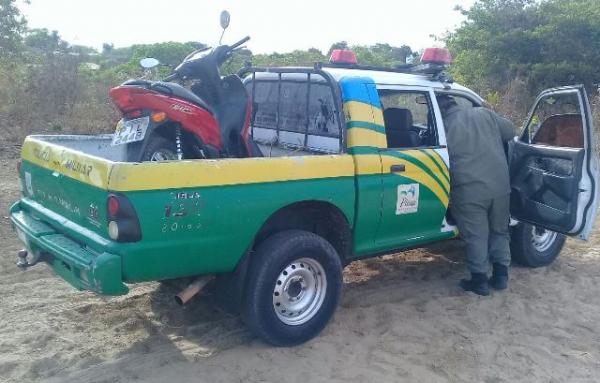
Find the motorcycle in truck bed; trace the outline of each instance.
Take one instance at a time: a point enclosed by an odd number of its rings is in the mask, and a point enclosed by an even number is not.
[[[42,260],[74,287],[108,295],[126,294],[131,283],[189,277],[215,276],[251,331],[274,345],[296,345],[317,335],[333,315],[342,291],[342,267],[354,260],[457,237],[458,233],[448,213],[450,173],[445,134],[435,95],[447,94],[465,107],[482,107],[482,98],[452,81],[441,73],[440,50],[426,51],[422,67],[402,69],[364,67],[355,63],[351,52],[335,52],[331,64],[320,64],[312,68],[246,68],[239,74],[251,102],[247,134],[255,148],[233,155],[221,152],[213,158],[189,158],[154,161],[130,160],[127,145],[116,144],[113,136],[28,136],[23,145],[19,172],[23,197],[10,208],[11,222],[26,248],[20,254],[20,265],[26,268]],[[598,161],[588,101],[583,87],[566,87],[545,91],[537,100],[521,134],[511,142],[509,159],[512,183],[512,249],[514,261],[530,266],[548,265],[558,256],[566,235],[588,237],[597,213]],[[175,136],[161,136],[173,146]]]

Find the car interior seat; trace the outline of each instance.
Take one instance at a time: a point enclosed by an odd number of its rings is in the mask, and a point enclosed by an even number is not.
[[[413,123],[413,118],[412,113],[409,109],[397,108],[386,108],[383,113],[387,140],[389,148],[393,148],[416,147],[421,146],[421,140],[417,132],[411,130]]]

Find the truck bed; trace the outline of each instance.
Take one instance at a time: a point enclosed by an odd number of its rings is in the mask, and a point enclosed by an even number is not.
[[[125,162],[126,154],[126,145],[115,146],[111,146],[112,134],[103,134],[101,135],[38,135],[32,136],[37,140],[52,144],[63,146],[72,150],[85,153],[91,156],[102,158],[114,162]]]

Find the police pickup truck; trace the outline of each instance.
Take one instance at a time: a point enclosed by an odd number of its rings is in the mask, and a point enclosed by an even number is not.
[[[218,289],[237,310],[249,328],[264,340],[275,345],[295,345],[316,336],[331,318],[341,296],[343,267],[352,261],[457,237],[458,233],[448,212],[451,173],[443,121],[435,97],[439,94],[451,95],[463,107],[480,107],[485,103],[476,93],[451,81],[442,70],[449,56],[441,49],[426,50],[421,66],[396,69],[360,66],[349,51],[334,52],[331,62],[308,68],[245,68],[241,74],[253,103],[251,134],[261,151],[262,157],[185,160],[135,163],[124,161],[123,153],[111,144],[111,136],[28,136],[23,144],[19,173],[23,197],[10,208],[10,219],[25,248],[20,254],[20,265],[26,267],[42,261],[74,287],[108,295],[126,294],[131,283],[192,277],[198,279],[178,298],[184,302],[207,282],[206,276],[215,276]],[[514,262],[533,267],[548,265],[558,256],[567,235],[587,239],[596,216],[598,199],[598,157],[588,100],[583,86],[550,89],[539,95],[521,132],[510,145],[512,248]]]

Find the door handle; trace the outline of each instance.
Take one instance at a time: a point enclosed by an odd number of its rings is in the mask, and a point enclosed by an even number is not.
[[[405,165],[403,164],[400,164],[396,165],[391,165],[390,168],[390,172],[394,173],[399,172],[404,172],[405,170]]]

